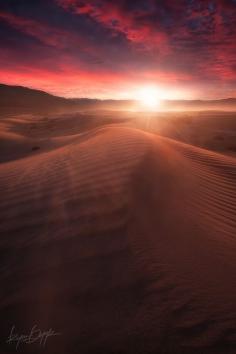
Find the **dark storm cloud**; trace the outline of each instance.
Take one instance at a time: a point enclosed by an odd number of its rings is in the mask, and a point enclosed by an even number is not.
[[[39,85],[60,93],[68,93],[69,88],[65,85],[72,85],[75,77],[80,92],[86,84],[91,86],[91,94],[95,95],[104,90],[108,90],[114,83],[151,82],[175,84],[185,82],[192,86],[208,87],[211,83],[215,85],[215,80],[224,81],[225,86],[228,81],[229,93],[233,90],[236,77],[236,47],[235,43],[236,33],[236,2],[232,0],[203,1],[199,0],[145,0],[121,1],[99,0],[53,0],[9,0],[0,2],[1,67],[1,81],[14,83],[14,74],[17,82],[26,77],[28,83],[32,74],[32,86]],[[41,78],[35,77],[40,74]]]

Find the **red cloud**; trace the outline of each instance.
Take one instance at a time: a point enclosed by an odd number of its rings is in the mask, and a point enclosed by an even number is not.
[[[64,8],[73,12],[79,15],[87,15],[111,30],[113,34],[120,33],[124,35],[131,42],[142,45],[147,49],[152,49],[159,46],[163,52],[169,52],[168,37],[165,32],[160,29],[155,28],[149,25],[151,24],[140,20],[140,15],[144,15],[146,13],[137,11],[131,14],[122,10],[118,3],[109,1],[99,2],[92,0],[85,1],[69,0],[57,0],[57,3]]]

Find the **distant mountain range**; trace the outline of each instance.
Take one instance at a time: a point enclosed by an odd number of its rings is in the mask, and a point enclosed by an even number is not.
[[[7,111],[16,112],[56,112],[63,112],[83,110],[91,109],[92,110],[118,110],[135,109],[137,106],[137,101],[133,100],[103,100],[83,98],[70,99],[56,96],[47,93],[43,91],[28,88],[19,86],[11,86],[3,84],[0,84],[0,112],[9,112]],[[229,99],[211,100],[163,100],[160,109],[173,110],[229,110],[236,111],[236,98],[227,98]]]
[[[231,110],[236,109],[236,98],[226,98],[228,99],[208,100],[165,100],[163,103],[163,107],[164,107],[172,109],[179,109],[183,108],[185,109],[202,110],[207,109],[205,110],[224,109]]]

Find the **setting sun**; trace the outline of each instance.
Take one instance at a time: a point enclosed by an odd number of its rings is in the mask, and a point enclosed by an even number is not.
[[[154,87],[147,87],[140,89],[138,92],[138,99],[141,105],[146,107],[146,109],[153,110],[155,110],[160,104],[160,99],[158,96],[158,92],[156,88]]]

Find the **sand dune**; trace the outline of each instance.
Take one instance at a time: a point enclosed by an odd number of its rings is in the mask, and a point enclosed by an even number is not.
[[[25,333],[35,324],[42,329],[54,328],[61,336],[49,338],[43,353],[202,353],[236,353],[236,159],[132,128],[116,124],[93,128],[80,134],[73,128],[64,134],[51,134],[43,127],[36,139],[41,148],[37,151],[31,151],[32,142],[26,134],[22,134],[27,141],[14,157],[9,151],[8,161],[0,163],[0,228],[1,232],[0,247],[2,261],[1,276],[1,337],[7,338],[13,323],[19,333]],[[38,345],[22,345],[20,349],[23,353],[40,352]],[[15,352],[14,346],[3,342],[1,352]]]

